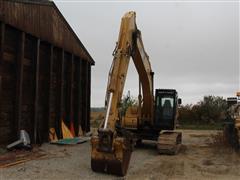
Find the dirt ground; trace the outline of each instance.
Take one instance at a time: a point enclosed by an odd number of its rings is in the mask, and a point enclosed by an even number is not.
[[[94,173],[90,167],[90,144],[89,142],[82,144],[70,146],[60,146],[47,144],[41,145],[41,150],[47,153],[46,157],[39,160],[34,160],[26,162],[25,163],[7,168],[0,169],[0,180],[11,179],[147,179],[162,179],[160,180],[169,179],[224,179],[228,180],[235,179],[240,179],[240,156],[228,149],[214,146],[213,147],[211,135],[217,133],[217,131],[183,130],[183,146],[179,154],[174,156],[158,155],[154,144],[147,143],[144,146],[133,151],[127,176],[123,178],[105,174]]]

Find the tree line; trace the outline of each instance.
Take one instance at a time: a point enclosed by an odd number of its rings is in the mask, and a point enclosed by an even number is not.
[[[204,96],[203,99],[198,102],[194,104],[192,104],[180,105],[179,109],[178,110],[179,114],[178,119],[179,125],[190,125],[188,124],[197,125],[212,125],[219,124],[223,123],[226,118],[227,102],[223,97],[210,95],[208,96]],[[137,98],[130,96],[129,92],[128,95],[123,96],[121,103],[120,113],[123,115],[125,114],[128,107],[133,105],[137,105]],[[93,112],[104,112],[106,108],[102,107],[98,107],[100,108],[91,108],[92,113]]]
[[[211,96],[204,96],[204,98],[200,101],[195,104],[180,105],[179,109],[179,124],[212,124],[221,123],[226,119],[227,102],[223,97],[215,96],[209,95]]]

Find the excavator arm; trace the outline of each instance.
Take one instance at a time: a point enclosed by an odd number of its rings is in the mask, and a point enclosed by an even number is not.
[[[121,101],[123,91],[127,74],[130,58],[132,58],[137,70],[141,84],[143,93],[143,97],[139,106],[139,114],[135,118],[139,120],[149,119],[152,120],[153,114],[153,106],[154,102],[153,95],[153,74],[147,53],[145,52],[140,32],[137,28],[136,23],[136,16],[135,12],[128,12],[122,18],[118,42],[115,48],[113,62],[109,74],[106,96],[107,109],[104,121],[101,124],[98,130],[98,135],[92,137],[91,144],[92,142],[91,162],[91,166],[94,171],[103,172],[124,176],[127,171],[132,149],[132,145],[131,138],[124,133],[121,136],[116,130],[116,122],[119,121],[119,105]]]

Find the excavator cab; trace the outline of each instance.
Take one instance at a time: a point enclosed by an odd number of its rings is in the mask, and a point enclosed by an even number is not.
[[[175,123],[177,112],[177,108],[179,103],[181,103],[181,99],[178,99],[177,92],[175,89],[156,89],[155,94],[155,116],[154,121],[155,123],[155,127],[162,130],[171,130],[175,129]]]

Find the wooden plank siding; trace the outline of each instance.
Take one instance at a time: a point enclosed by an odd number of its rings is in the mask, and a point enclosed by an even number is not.
[[[55,128],[58,138],[62,138],[61,123],[62,119],[70,129],[71,122],[73,122],[75,134],[79,134],[79,127],[86,132],[90,130],[90,105],[91,67],[95,62],[56,6],[53,1],[48,1],[8,0],[0,0],[0,145],[10,143],[17,140],[20,129],[24,129],[28,132],[33,143],[40,143],[48,141],[50,128]]]
[[[25,34],[24,32],[20,32],[18,33],[19,38],[18,41],[16,65],[16,89],[15,112],[16,110],[15,117],[15,123],[14,121],[15,127],[15,134],[17,138],[17,134],[22,128],[21,124],[22,114],[22,101],[23,83],[23,63],[25,47]]]
[[[34,58],[33,56],[34,62],[33,61],[34,67],[34,71],[35,69],[34,76],[35,80],[34,81],[35,86],[34,93],[34,118],[33,122],[34,130],[33,128],[34,133],[33,140],[34,143],[37,143],[37,135],[38,119],[38,115],[39,93],[39,60],[40,44],[40,39],[37,39],[36,42],[35,49]]]
[[[80,57],[88,61],[94,65],[94,61],[74,32],[63,16],[54,3],[50,1],[46,3],[35,3],[30,1],[26,1],[22,0],[21,2],[16,0],[3,0],[0,5],[2,6],[1,11],[0,18],[2,17],[4,21],[13,26],[21,30],[39,38],[44,41],[51,42],[54,46],[61,47],[67,51]]]
[[[1,21],[0,28],[0,65],[1,63],[2,58],[3,60],[3,56],[4,48],[3,50],[4,46],[3,48],[4,44],[5,34],[5,24],[2,22]]]
[[[87,107],[87,111],[86,114],[87,112],[86,127],[86,132],[89,132],[90,130],[90,119],[91,113],[90,115],[91,109],[91,65],[88,61],[88,68],[87,66],[88,76],[88,85],[86,89],[87,93],[87,99],[88,97],[87,101],[88,101]]]
[[[78,134],[80,125],[85,132],[90,130],[90,97],[91,63],[78,56],[67,51],[63,48],[57,47],[50,43],[32,35],[24,32],[0,21],[0,24],[4,24],[4,41],[2,41],[0,52],[3,54],[0,60],[0,138],[0,144],[7,144],[17,139],[18,134],[20,129],[25,129],[29,134],[32,142],[37,143],[48,142],[49,128],[54,127],[59,138],[62,138],[61,124],[62,119],[70,129],[70,121],[73,121],[75,133]]]

